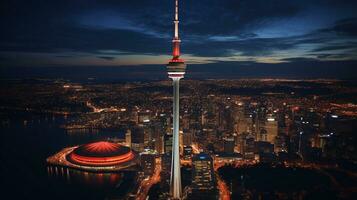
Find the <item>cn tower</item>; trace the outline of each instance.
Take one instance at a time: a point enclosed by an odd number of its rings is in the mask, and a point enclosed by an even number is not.
[[[173,83],[173,136],[172,153],[171,170],[170,191],[173,199],[181,199],[182,190],[181,187],[180,159],[179,148],[179,85],[180,79],[184,77],[186,66],[184,60],[180,59],[180,45],[181,41],[179,37],[179,28],[178,5],[178,0],[175,0],[175,5],[174,28],[174,36],[172,42],[173,47],[172,58],[167,65],[168,76],[172,79]]]

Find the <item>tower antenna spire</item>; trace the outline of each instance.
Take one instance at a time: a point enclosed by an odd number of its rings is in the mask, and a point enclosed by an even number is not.
[[[175,0],[175,8],[174,25],[174,36],[172,41],[173,45],[173,56],[172,61],[177,60],[179,60],[180,54],[180,46],[181,40],[179,38],[179,14],[178,16],[179,8],[179,1],[177,0]]]
[[[179,12],[178,8],[179,10],[178,5],[179,7],[178,2],[178,0],[175,0],[175,15],[174,22],[175,26],[174,39],[179,39],[179,34],[178,36],[179,31],[179,27],[178,25],[179,21],[178,10]]]

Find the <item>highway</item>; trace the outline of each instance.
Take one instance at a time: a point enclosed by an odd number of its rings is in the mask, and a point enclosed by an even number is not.
[[[219,173],[216,173],[217,183],[217,184],[219,191],[219,199],[222,200],[230,200],[231,198],[231,192],[226,184],[220,177],[218,174]]]
[[[161,166],[161,158],[156,158],[156,160],[155,171],[153,175],[143,180],[140,185],[136,195],[136,199],[139,200],[143,200],[147,199],[147,196],[149,191],[152,186],[160,181]]]

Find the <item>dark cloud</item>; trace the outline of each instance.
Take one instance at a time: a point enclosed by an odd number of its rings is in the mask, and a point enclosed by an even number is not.
[[[225,41],[221,42],[213,41],[207,41],[203,43],[184,43],[183,48],[185,52],[199,56],[233,56],[236,52],[240,52],[242,56],[264,56],[271,55],[273,51],[278,50],[284,50],[292,48],[297,44],[288,38],[253,38],[251,39],[242,40],[234,41]]]
[[[116,57],[106,56],[96,56],[99,58],[106,60],[114,60],[115,58]]]
[[[227,79],[250,78],[284,78],[301,79],[328,78],[357,79],[357,70],[355,66],[357,65],[357,60],[343,61],[323,61],[303,59],[299,60],[297,57],[294,62],[282,63],[274,64],[250,62],[222,62],[203,65],[199,65],[189,66],[188,71],[184,77],[195,79],[206,78]]]
[[[40,52],[64,52],[69,51],[90,52],[94,52],[99,50],[114,49],[118,49],[122,51],[126,51],[140,53],[148,53],[148,47],[153,48],[154,52],[152,53],[161,53],[168,52],[170,42],[160,39],[148,37],[147,35],[127,30],[112,30],[108,29],[104,30],[96,30],[79,27],[74,27],[62,26],[62,28],[57,30],[49,31],[45,29],[37,29],[37,36],[24,34],[14,37],[1,45],[0,46],[0,50],[3,51]],[[166,50],[162,48],[167,47]]]
[[[295,58],[286,58],[281,60],[284,61],[296,63],[309,62],[317,62],[320,60],[313,58],[297,57]]]
[[[193,34],[208,35],[226,35],[227,33],[234,34],[246,34],[245,29],[250,26],[261,23],[267,20],[274,18],[292,16],[300,10],[299,6],[290,1],[278,0],[274,0],[268,3],[263,0],[242,0],[244,1],[230,0],[221,1],[213,0],[207,0],[203,2],[193,1],[184,3],[183,20],[188,19],[194,19],[192,23],[184,24],[183,29],[184,31],[188,31]]]
[[[356,55],[357,25],[357,15],[353,9],[357,5],[356,1],[348,0],[341,1],[335,0],[296,1],[278,0],[211,0],[189,1],[183,0],[181,4],[180,17],[181,33],[183,41],[182,52],[195,56],[206,57],[208,61],[219,62],[210,57],[224,57],[237,55],[258,58],[273,56],[280,57],[276,52],[286,52],[281,61],[296,63],[328,59],[353,59]],[[106,0],[101,1],[89,0],[65,0],[59,1],[37,0],[2,0],[0,4],[0,48],[1,62],[11,65],[21,61],[17,55],[26,53],[31,54],[36,53],[36,60],[41,60],[41,54],[52,54],[57,58],[74,58],[89,55],[106,61],[110,61],[121,55],[157,55],[170,54],[170,36],[173,30],[172,21],[173,1],[144,0],[130,1]],[[300,29],[290,30],[290,24]]]
[[[357,42],[353,42],[348,44],[343,44],[327,45],[323,47],[315,49],[314,48],[314,52],[325,51],[343,50],[350,49],[357,49]]]
[[[333,32],[337,34],[341,34],[349,36],[357,36],[357,18],[346,18],[348,19],[344,19],[337,21],[333,27],[320,30],[323,32]]]

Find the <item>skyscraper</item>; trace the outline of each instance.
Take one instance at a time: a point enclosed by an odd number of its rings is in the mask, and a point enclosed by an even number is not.
[[[149,176],[153,174],[155,170],[156,163],[155,154],[147,153],[141,153],[140,158],[140,162],[142,169],[144,173],[144,175]]]
[[[144,145],[145,139],[144,134],[144,130],[143,126],[134,126],[136,127],[132,127],[131,132],[131,148],[136,151],[138,152],[142,152],[144,151],[145,143]]]
[[[223,147],[225,148],[223,148],[225,153],[232,154],[234,153],[235,142],[233,137],[226,137],[228,138],[223,138]]]
[[[181,41],[179,37],[179,31],[178,4],[178,0],[175,0],[174,30],[174,37],[172,41],[173,47],[172,58],[167,65],[168,76],[172,79],[173,83],[173,138],[172,153],[171,176],[170,184],[171,190],[171,194],[173,199],[181,199],[181,180],[180,165],[179,142],[179,83],[180,79],[184,77],[186,66],[184,60],[180,59],[180,45]]]
[[[213,165],[213,160],[211,156],[207,154],[203,153],[199,153],[201,154],[197,154],[192,157],[192,183],[191,187],[192,191],[191,192],[188,199],[203,199],[207,200],[212,199],[218,199],[217,197],[218,193],[216,189],[216,183]]]

